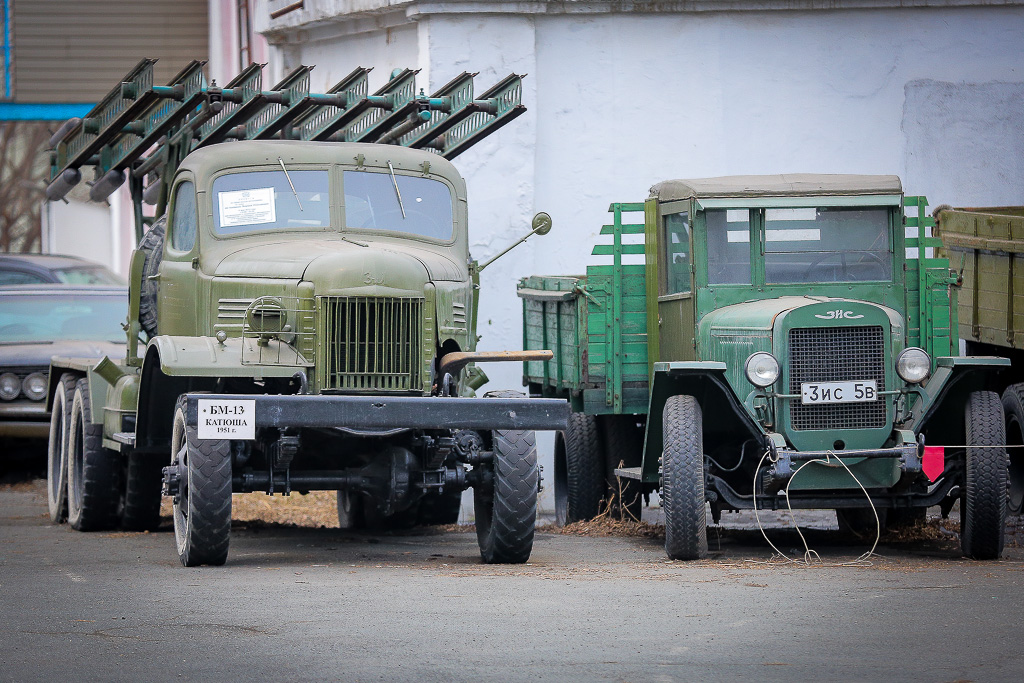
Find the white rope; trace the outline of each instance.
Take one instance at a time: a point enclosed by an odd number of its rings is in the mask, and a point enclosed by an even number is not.
[[[785,562],[807,566],[814,564],[836,567],[863,566],[872,566],[869,558],[876,555],[875,550],[880,540],[881,528],[879,515],[870,496],[861,482],[845,463],[832,450],[826,451],[825,459],[817,458],[808,460],[793,472],[784,490],[789,516],[805,548],[803,560],[793,559],[779,549],[769,538],[761,523],[757,505],[757,477],[766,457],[772,462],[779,460],[770,456],[770,451],[766,450],[762,456],[755,471],[753,485],[753,499],[755,516],[760,532],[776,554],[767,561],[747,560],[752,563],[767,564],[773,563],[779,558]],[[876,536],[870,550],[851,561],[828,565],[824,565],[818,552],[810,548],[805,537],[796,522],[790,498],[789,491],[793,481],[802,469],[812,463],[818,463],[827,467],[837,467],[832,462],[833,458],[847,471],[863,492],[875,517],[876,523]]]

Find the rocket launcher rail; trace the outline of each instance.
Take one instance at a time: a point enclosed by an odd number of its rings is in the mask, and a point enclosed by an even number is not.
[[[51,181],[45,192],[50,201],[61,200],[82,178],[83,166],[95,169],[89,198],[102,202],[128,179],[135,207],[137,233],[142,233],[142,201],[157,205],[157,216],[163,213],[167,197],[166,184],[187,154],[200,147],[232,140],[279,139],[380,143],[426,149],[451,160],[525,111],[522,99],[521,76],[513,73],[475,99],[473,73],[464,72],[429,97],[415,87],[416,70],[396,71],[388,83],[370,96],[366,80],[371,69],[360,66],[325,93],[310,93],[310,65],[296,68],[270,90],[262,90],[262,64],[252,64],[222,88],[205,82],[202,61],[193,61],[164,86],[153,85],[154,59],[143,59],[83,118],[70,119],[51,137]]]

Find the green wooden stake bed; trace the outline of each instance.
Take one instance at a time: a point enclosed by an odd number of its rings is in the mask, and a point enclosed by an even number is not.
[[[176,549],[183,565],[224,564],[229,549],[232,493],[336,490],[340,526],[385,528],[457,522],[462,490],[473,487],[480,552],[486,562],[525,562],[532,549],[539,475],[533,429],[564,429],[569,407],[561,400],[533,400],[508,392],[476,399],[472,393],[487,380],[475,363],[549,357],[551,352],[476,352],[478,266],[469,255],[466,183],[449,160],[521,114],[521,78],[513,74],[478,96],[472,74],[464,73],[430,96],[416,91],[414,70],[396,70],[386,86],[371,95],[361,67],[323,94],[309,92],[310,67],[299,67],[268,91],[261,87],[261,66],[253,65],[223,87],[205,83],[201,61],[190,64],[166,86],[152,85],[153,60],[143,60],[86,118],[69,120],[54,136],[48,199],[59,200],[93,168],[90,198],[101,202],[126,181],[130,186],[140,243],[131,260],[126,357],[94,363],[56,357],[50,371],[51,429],[48,484],[51,518],[80,529],[152,529],[158,524],[161,492],[173,497]],[[548,232],[551,219],[540,213],[530,234]],[[153,218],[144,217],[144,202],[156,204]]]
[[[936,233],[944,245],[943,253],[959,273],[962,286],[959,298],[959,337],[965,340],[967,353],[1004,356],[1012,361],[1011,369],[1000,376],[1010,460],[1007,510],[1012,514],[1024,514],[1024,207],[953,208],[943,205],[935,209]]]
[[[1001,403],[992,389],[1005,359],[956,356],[956,276],[945,259],[926,256],[940,242],[925,231],[933,224],[923,197],[906,197],[895,176],[785,175],[666,181],[655,186],[646,203],[611,204],[612,221],[600,230],[611,242],[594,247],[594,256],[610,257],[610,265],[589,266],[585,275],[523,277],[518,290],[524,306],[524,349],[554,349],[553,360],[524,362],[524,380],[533,395],[570,399],[574,413],[556,441],[555,482],[557,515],[563,523],[593,517],[605,506],[637,516],[642,496],[658,490],[666,518],[666,552],[674,559],[696,559],[707,555],[706,504],[716,522],[723,511],[750,509],[835,508],[842,527],[860,533],[922,521],[926,507],[940,504],[944,513],[961,500],[963,553],[974,558],[997,558],[1002,550],[1005,513],[1006,456]],[[906,226],[917,228],[917,237],[905,238]],[[919,256],[906,257],[907,247],[917,248]]]

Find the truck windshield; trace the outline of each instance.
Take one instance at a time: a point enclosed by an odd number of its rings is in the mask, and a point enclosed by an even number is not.
[[[216,234],[225,235],[276,229],[288,230],[319,229],[330,227],[330,208],[328,174],[326,170],[294,170],[289,168],[287,173],[283,170],[245,172],[222,175],[215,180],[213,186],[213,211]]]
[[[884,281],[892,278],[892,253],[889,236],[889,210],[884,208],[851,208],[823,207],[819,208],[782,208],[765,210],[765,280],[769,283],[798,283]]]
[[[451,240],[453,232],[453,213],[451,193],[447,185],[435,179],[378,172],[345,171],[343,177],[345,204],[345,224],[348,229],[396,232],[405,233],[440,240]]]

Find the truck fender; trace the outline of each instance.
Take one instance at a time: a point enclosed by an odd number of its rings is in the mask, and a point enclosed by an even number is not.
[[[658,484],[660,473],[660,460],[663,449],[663,431],[662,416],[665,404],[669,397],[682,394],[694,396],[700,406],[705,419],[703,427],[706,441],[720,442],[724,439],[743,441],[752,438],[762,443],[766,434],[749,414],[725,378],[726,364],[721,362],[705,361],[655,363],[645,438],[642,468],[642,480],[646,483]]]
[[[913,415],[903,428],[925,435],[925,442],[935,444],[965,444],[964,408],[972,391],[987,390],[997,391],[999,387],[998,378],[999,373],[1010,366],[1010,360],[1003,358],[979,356],[964,357],[940,357],[936,359],[936,370],[923,385],[913,390],[920,398],[912,407]]]
[[[265,346],[257,347],[256,339],[233,337],[220,342],[216,338],[207,336],[181,336],[161,335],[152,338],[148,344],[146,356],[148,362],[154,350],[159,361],[161,372],[167,376],[196,377],[244,377],[258,379],[269,377],[291,377],[298,371],[312,365],[287,344],[276,339],[269,340]],[[258,363],[261,352],[264,357],[275,359],[274,365]]]

